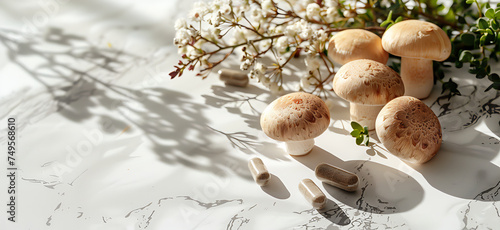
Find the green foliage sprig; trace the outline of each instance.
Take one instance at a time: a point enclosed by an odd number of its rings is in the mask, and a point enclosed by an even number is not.
[[[368,127],[363,127],[358,123],[354,121],[351,121],[351,126],[353,129],[354,130],[350,132],[351,136],[356,138],[356,144],[359,145],[363,144],[366,146],[370,145],[369,144],[369,138]]]

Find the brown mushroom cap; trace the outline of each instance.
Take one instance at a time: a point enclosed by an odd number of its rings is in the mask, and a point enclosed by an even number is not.
[[[386,148],[393,154],[405,161],[412,163],[424,163],[434,157],[440,148],[442,140],[442,133],[440,123],[437,117],[430,108],[417,98],[407,96],[403,96],[395,99],[386,104],[380,112],[376,121],[376,131],[379,138]]]
[[[329,125],[330,121],[330,114],[328,108],[323,100],[316,96],[308,93],[299,92],[285,95],[277,99],[267,106],[261,115],[260,122],[262,129],[266,135],[273,139],[280,141],[299,141],[311,139],[317,137],[325,131]]]
[[[349,62],[342,66],[337,72],[333,81],[333,89],[338,96],[353,103],[367,104],[372,105],[383,105],[395,98],[404,95],[404,86],[401,77],[393,70],[389,67],[381,63],[375,61],[364,59]]]
[[[387,62],[389,55],[383,48],[381,44],[381,38],[375,34],[369,31],[361,29],[347,29],[336,34],[329,40],[328,53],[329,57],[334,61],[342,65],[351,61],[361,59],[368,59],[380,62],[384,64]]]
[[[384,34],[382,38],[382,45],[385,50],[390,53],[397,56],[404,57],[427,59],[430,59],[438,61],[444,61],[451,55],[451,43],[449,38],[441,28],[434,24],[428,22],[416,20],[407,20],[395,24],[388,29]]]

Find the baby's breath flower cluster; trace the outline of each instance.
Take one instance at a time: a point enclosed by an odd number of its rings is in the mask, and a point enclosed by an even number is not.
[[[189,14],[188,21],[179,18],[175,24],[176,34],[174,42],[183,58],[169,75],[174,78],[182,75],[184,71],[198,69],[198,76],[205,78],[215,68],[227,59],[236,55],[241,62],[240,69],[272,91],[277,93],[283,90],[283,79],[291,74],[284,74],[287,65],[294,58],[302,55],[307,71],[300,77],[298,90],[316,94],[327,98],[327,91],[331,90],[330,83],[335,73],[334,65],[327,56],[327,44],[333,33],[351,28],[364,28],[380,35],[385,31],[386,27],[405,19],[417,19],[429,21],[443,28],[452,41],[452,54],[446,61],[435,64],[434,74],[437,81],[442,83],[443,92],[449,92],[450,96],[460,94],[457,88],[457,84],[450,80],[445,82],[443,68],[454,62],[457,68],[462,67],[463,63],[470,63],[471,72],[478,78],[488,77],[493,83],[490,88],[500,89],[500,77],[495,73],[490,72],[489,59],[497,60],[500,55],[500,42],[495,42],[500,35],[500,9],[493,9],[488,2],[481,3],[482,0],[452,0],[452,5],[447,7],[435,0],[216,0],[197,2]],[[399,67],[397,61],[390,66],[397,70]]]
[[[207,77],[210,72],[232,54],[236,54],[241,62],[240,69],[248,72],[249,76],[255,79],[273,92],[277,93],[283,90],[284,67],[295,57],[302,55],[307,56],[304,60],[307,68],[307,73],[300,77],[300,90],[321,95],[334,75],[333,64],[327,57],[326,45],[332,32],[340,31],[353,24],[354,20],[349,16],[345,16],[343,12],[349,12],[355,16],[356,9],[341,4],[336,0],[315,1],[311,0],[215,0],[210,2],[197,2],[189,14],[190,23],[181,18],[175,24],[176,34],[174,42],[182,59],[171,74],[171,77],[181,76],[185,69],[192,70],[196,67],[200,68],[198,76]],[[384,28],[372,26],[371,30],[383,32]],[[358,28],[367,27],[359,24]]]

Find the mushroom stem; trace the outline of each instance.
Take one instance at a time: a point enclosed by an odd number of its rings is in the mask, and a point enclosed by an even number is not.
[[[286,146],[286,152],[293,156],[300,156],[308,154],[312,149],[313,148],[315,143],[314,139],[306,139],[308,140],[298,141],[289,141],[285,142]]]
[[[375,122],[378,114],[383,107],[383,105],[368,105],[356,103],[350,103],[350,120],[355,121],[364,127],[368,127],[368,130],[374,130],[375,128]]]
[[[416,58],[402,57],[401,60],[401,77],[403,81],[405,88],[405,96],[412,96],[421,99],[427,98],[432,90],[434,84],[433,69],[433,63],[431,59],[420,59]]]

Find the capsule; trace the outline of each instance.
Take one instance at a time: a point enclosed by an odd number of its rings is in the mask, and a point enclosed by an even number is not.
[[[228,69],[222,69],[218,71],[219,75],[219,79],[229,85],[231,85],[241,87],[245,87],[248,85],[249,81],[248,75],[240,71]]]
[[[315,183],[310,179],[303,179],[299,184],[298,189],[299,187],[299,190],[308,202],[316,209],[322,209],[325,205],[327,201],[327,199],[325,195]]]
[[[340,168],[324,163],[318,165],[315,169],[315,174],[317,178],[321,181],[325,183],[339,188],[348,191],[354,191],[357,189],[359,180],[357,175]]]
[[[256,157],[251,159],[248,162],[248,166],[252,175],[253,178],[256,183],[261,186],[265,186],[270,180],[271,176],[263,162],[260,158]]]

